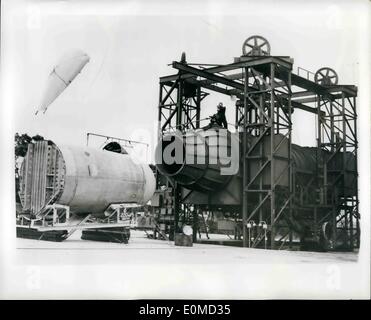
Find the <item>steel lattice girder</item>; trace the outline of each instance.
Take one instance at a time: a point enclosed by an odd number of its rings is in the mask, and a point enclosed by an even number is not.
[[[219,72],[220,67],[216,67],[203,70],[198,69],[182,63],[177,62],[173,62],[173,67],[181,71],[186,72],[186,74],[181,74],[176,76],[177,78],[173,79],[175,76],[164,77],[160,79],[160,83],[165,83],[170,86],[174,85],[173,81],[179,79],[185,79],[190,82],[199,84],[201,87],[221,93],[231,95],[235,95],[241,98],[243,96],[244,88],[243,84],[222,76],[216,75],[210,72]],[[294,108],[302,109],[302,110],[317,114],[317,109],[292,100],[291,103]],[[221,83],[234,89],[228,89],[219,87],[215,85],[206,84],[199,80],[195,79],[195,75],[212,81],[216,83]],[[286,77],[284,77],[282,72],[277,72],[277,78],[282,80],[286,80]],[[252,88],[247,89],[252,92],[255,90]],[[281,99],[288,100],[281,95],[280,95]],[[316,85],[320,87],[322,86]],[[326,89],[322,87],[324,90]]]

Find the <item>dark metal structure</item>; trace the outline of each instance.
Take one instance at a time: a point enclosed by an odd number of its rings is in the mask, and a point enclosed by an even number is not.
[[[180,62],[174,61],[171,66],[177,70],[177,74],[161,77],[158,110],[159,138],[176,129],[183,132],[200,127],[200,117],[201,103],[210,93],[215,92],[237,97],[235,116],[235,127],[241,134],[241,165],[240,176],[242,180],[240,212],[243,226],[243,246],[258,247],[265,243],[265,247],[279,248],[286,243],[290,243],[294,233],[299,231],[302,241],[319,243],[323,249],[353,249],[359,247],[360,235],[358,204],[357,169],[357,121],[356,104],[357,88],[352,85],[339,85],[337,73],[329,68],[321,68],[315,75],[307,71],[306,77],[293,73],[293,59],[287,56],[271,56],[269,42],[261,36],[252,36],[243,43],[243,56],[235,58],[233,63],[220,65],[186,63],[184,52]],[[292,160],[293,150],[291,139],[293,125],[292,114],[297,108],[317,116],[317,144],[315,173],[300,171]],[[187,192],[175,182],[173,186],[174,208],[174,232],[179,231],[180,223],[197,225],[197,208],[186,203]],[[304,229],[297,226],[299,219]]]

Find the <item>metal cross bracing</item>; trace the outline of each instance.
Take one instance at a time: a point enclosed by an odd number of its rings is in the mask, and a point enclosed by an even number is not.
[[[271,132],[275,134],[282,134],[281,141],[277,144],[274,138],[271,153],[274,157],[269,157],[268,163],[261,164],[264,170],[269,162],[275,162],[275,157],[279,157],[285,144],[287,153],[285,157],[286,167],[279,177],[275,177],[275,166],[270,166],[273,174],[273,188],[266,190],[261,190],[261,202],[257,211],[251,208],[247,208],[246,201],[244,201],[243,209],[245,220],[253,213],[252,218],[258,211],[261,218],[258,222],[263,222],[262,208],[267,199],[264,195],[269,194],[270,204],[273,210],[265,209],[269,216],[264,215],[264,219],[268,220],[269,234],[273,234],[274,239],[276,224],[283,212],[289,209],[291,186],[286,187],[283,193],[281,189],[277,200],[275,190],[279,189],[278,182],[286,175],[286,181],[290,181],[290,143],[283,143],[287,140],[291,142],[291,105],[289,96],[291,92],[290,87],[292,62],[286,57],[247,57],[228,65],[222,65],[206,68],[202,65],[196,66],[173,61],[172,66],[179,71],[177,75],[169,76],[160,78],[159,129],[160,136],[168,130],[191,128],[198,128],[200,116],[200,103],[207,94],[204,90],[212,91],[234,96],[246,102],[236,108],[236,120],[235,127],[240,127],[242,122],[246,121],[245,126],[246,130],[242,130],[246,142],[248,135],[259,137],[269,136]],[[263,171],[260,177],[251,177],[250,181],[244,180],[244,190],[248,193],[256,193],[256,189],[251,188],[255,181],[263,179]],[[175,191],[175,225],[178,225],[181,199],[180,193]],[[186,96],[189,88],[195,87],[192,92],[197,92],[197,98]],[[259,140],[251,151],[257,146],[262,149],[263,140]],[[297,102],[296,106],[305,109],[312,109]],[[247,246],[247,237],[245,233],[243,243]],[[253,109],[260,110],[261,107],[262,112],[254,113]],[[257,107],[255,100],[260,102],[261,106]],[[270,245],[274,245],[274,240],[270,240]],[[269,80],[273,73],[273,81]],[[191,99],[192,104],[186,103]],[[249,107],[250,112],[245,113]],[[250,214],[246,211],[250,209]]]
[[[317,113],[317,169],[316,176],[294,172],[293,179],[302,181],[298,184],[303,186],[299,192],[294,187],[294,198],[293,211],[300,212],[302,217],[306,217],[311,221],[309,231],[314,237],[320,240],[325,248],[332,249],[336,248],[352,250],[359,247],[359,239],[360,231],[359,227],[358,196],[357,178],[358,174],[357,165],[357,148],[356,105],[357,87],[350,85],[337,85],[338,79],[336,72],[328,68],[321,68],[314,75],[314,81],[293,75],[293,82],[299,90],[292,93],[292,102],[313,105]],[[324,237],[327,243],[322,242]],[[292,184],[296,187],[296,181]]]
[[[160,82],[160,94],[158,119],[160,126],[160,135],[168,131],[178,130],[183,131],[186,129],[196,129],[199,127],[200,119],[200,104],[203,98],[206,96],[204,92],[201,92],[201,88],[191,83],[187,82],[179,77],[173,82]]]
[[[311,227],[316,233],[322,228],[329,228],[323,223],[328,220],[327,214],[332,214],[337,220],[336,226],[330,224],[334,231],[345,230],[348,246],[359,247],[359,219],[357,185],[355,188],[356,196],[347,196],[348,184],[344,182],[351,176],[357,184],[357,167],[350,169],[345,166],[349,151],[357,158],[357,151],[355,99],[357,91],[355,86],[331,84],[330,80],[316,82],[309,73],[304,77],[292,73],[293,60],[286,56],[256,56],[246,55],[235,59],[233,63],[223,65],[195,64],[174,61],[171,65],[178,73],[160,78],[159,120],[159,138],[167,131],[199,128],[201,103],[208,94],[215,92],[237,97],[235,123],[235,128],[242,133],[242,154],[243,200],[241,209],[244,226],[250,225],[259,226],[254,231],[244,227],[243,238],[243,246],[262,246],[264,242],[271,248],[280,247],[292,238],[293,229],[289,222],[295,210],[310,220]],[[317,167],[317,175],[302,172],[298,173],[292,163],[292,154],[291,133],[292,129],[291,114],[296,108],[317,115],[318,119],[318,148],[324,152],[318,151]],[[180,220],[182,199],[181,190],[177,185],[175,191],[175,226]],[[338,153],[343,156],[343,170],[331,171],[331,161],[339,161]],[[297,190],[297,180],[301,180],[301,188]],[[248,236],[254,232],[253,242]],[[279,162],[281,170],[275,167]],[[325,192],[331,196],[326,199]],[[314,78],[322,78],[316,74]]]
[[[200,125],[200,107],[201,101],[205,98],[207,94],[201,91],[201,87],[185,80],[181,76],[182,72],[180,70],[179,74],[174,81],[160,81],[160,85],[158,113],[158,120],[159,126],[158,137],[160,140],[163,134],[177,130],[184,132],[188,129],[197,129]],[[176,183],[172,183],[174,203],[174,212],[173,227],[169,229],[175,233],[179,232],[179,226],[180,222],[193,225],[193,221],[190,217],[188,207],[182,203],[182,196],[181,189]],[[159,183],[159,176],[157,171],[156,178],[157,186]],[[167,180],[167,186],[169,187],[171,182]]]
[[[317,105],[318,111],[323,111],[318,117],[318,147],[326,152],[325,155],[318,164],[319,168],[319,184],[323,192],[322,205],[330,205],[332,209],[328,213],[331,217],[329,225],[329,236],[334,246],[337,242],[344,249],[350,249],[359,248],[360,242],[360,229],[359,222],[360,216],[358,210],[358,187],[357,183],[358,177],[357,161],[352,166],[350,161],[353,156],[357,160],[357,150],[358,145],[357,134],[356,91],[346,91],[339,89],[334,99],[332,100],[325,96],[317,95]]]
[[[291,116],[292,111],[291,102],[291,64],[282,65],[272,62],[261,66],[256,64],[252,66],[246,65],[245,70],[244,111],[243,120],[239,119],[238,124],[243,123],[242,131],[243,163],[243,196],[242,211],[243,225],[248,227],[243,229],[243,245],[255,247],[268,240],[270,249],[276,248],[276,235],[279,228],[283,227],[280,223],[282,216],[291,209],[292,186],[291,175],[291,133],[292,129]],[[250,221],[257,222],[261,227],[257,231],[252,243],[249,236],[251,225]],[[282,165],[279,171],[275,161],[280,161]],[[290,230],[285,229],[284,236],[288,235]],[[282,80],[277,77],[280,72]],[[284,93],[286,98],[281,98]],[[267,229],[262,227],[266,225]]]

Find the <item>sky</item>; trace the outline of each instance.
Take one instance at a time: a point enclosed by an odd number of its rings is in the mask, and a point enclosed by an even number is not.
[[[241,55],[242,44],[247,37],[255,34],[262,35],[271,43],[271,55],[284,55],[294,58],[294,72],[299,66],[314,72],[325,65],[337,70],[341,84],[359,84],[360,69],[359,64],[360,45],[364,26],[360,15],[364,1],[356,1],[351,3],[324,1],[313,4],[297,1],[264,2],[246,1],[235,1],[233,6],[227,1],[200,2],[192,1],[102,1],[8,1],[5,5],[6,16],[3,22],[2,40],[5,45],[2,56],[8,63],[15,91],[12,97],[13,106],[11,110],[14,132],[36,134],[63,144],[85,145],[87,132],[144,141],[150,144],[149,159],[153,153],[156,138],[158,97],[160,76],[176,73],[168,64],[175,60],[180,60],[181,52],[186,51],[188,62],[226,64]],[[45,114],[34,114],[40,103],[49,74],[62,55],[74,49],[84,50],[90,57],[90,61],[67,89],[54,101]],[[293,142],[303,145],[315,146],[315,117],[297,110],[294,114]],[[228,122],[234,122],[234,101],[224,95],[212,94],[203,101],[201,119],[215,113],[216,104],[221,100],[226,105]]]

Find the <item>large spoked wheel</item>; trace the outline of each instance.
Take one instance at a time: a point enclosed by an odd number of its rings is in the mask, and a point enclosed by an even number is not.
[[[336,72],[332,69],[327,67],[326,67],[319,69],[315,74],[315,82],[321,85],[328,86],[332,85],[336,85],[338,82],[338,76]]]
[[[242,49],[243,55],[250,56],[269,56],[270,54],[270,45],[268,41],[263,37],[261,36],[255,35],[246,39],[243,45]]]

